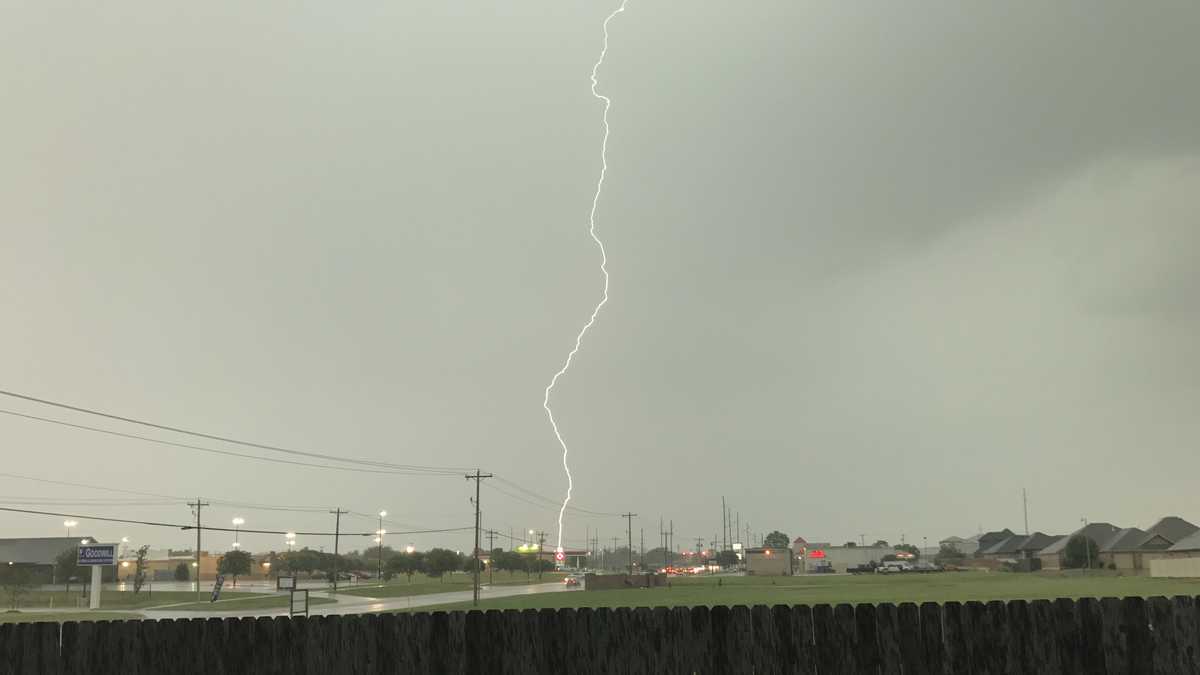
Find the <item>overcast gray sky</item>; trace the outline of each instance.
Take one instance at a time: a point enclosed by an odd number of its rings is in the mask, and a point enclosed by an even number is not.
[[[553,400],[575,467],[578,506],[639,513],[653,544],[659,515],[674,519],[679,544],[719,532],[721,494],[757,532],[778,529],[810,539],[929,538],[1021,525],[1021,487],[1029,488],[1031,528],[1062,534],[1086,518],[1144,527],[1165,513],[1199,520],[1200,360],[1200,6],[1195,3],[730,3],[634,1],[614,21],[600,89],[613,98],[608,178],[597,218],[610,257],[611,299]],[[599,168],[600,106],[587,89],[605,15],[618,3],[569,1],[107,3],[15,0],[0,8],[0,228],[0,299],[7,319],[0,335],[0,388],[239,438],[398,463],[483,467],[552,498],[566,488],[557,446],[541,407],[542,391],[601,292],[598,252],[587,235],[587,213]],[[389,511],[398,523],[446,528],[471,524],[466,480],[343,473],[225,458],[0,416],[5,472],[119,488],[261,503]],[[485,490],[485,526],[553,531],[554,511]],[[214,522],[241,515],[255,528],[328,529],[330,516],[213,506]],[[118,499],[118,495],[0,477],[2,499]],[[184,522],[187,507],[102,504],[70,507],[88,513]],[[81,532],[183,546],[190,534],[84,522]],[[4,535],[57,535],[61,518],[0,515]],[[566,539],[624,534],[623,520],[569,516]],[[139,433],[147,431],[8,399],[0,408]],[[403,537],[467,550],[468,536]],[[242,539],[258,551],[283,544],[267,535]]]

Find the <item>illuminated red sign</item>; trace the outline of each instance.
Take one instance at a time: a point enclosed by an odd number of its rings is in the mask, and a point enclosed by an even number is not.
[[[555,555],[555,559],[560,562],[564,560],[565,559],[565,555],[563,551],[557,551]]]
[[[821,549],[817,549],[808,553],[808,558],[818,559],[822,559],[826,557],[826,553]]]

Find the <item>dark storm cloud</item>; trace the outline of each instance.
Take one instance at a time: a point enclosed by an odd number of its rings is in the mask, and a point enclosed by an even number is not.
[[[1200,6],[1182,3],[871,4],[817,3],[631,3],[615,21],[600,89],[613,98],[608,184],[597,217],[609,249],[614,295],[554,402],[573,455],[579,504],[670,516],[687,536],[712,536],[722,492],[758,527],[823,538],[936,536],[1016,523],[1021,486],[1031,488],[1037,528],[1067,531],[1081,514],[1142,526],[1165,511],[1186,511],[1196,465],[1197,224]],[[9,387],[241,436],[396,461],[486,466],[550,495],[564,488],[555,441],[541,410],[541,392],[600,293],[598,255],[586,235],[586,213],[599,166],[600,110],[587,85],[608,6],[589,3],[224,4],[182,8],[138,1],[104,9],[52,3],[11,3],[0,15],[0,89],[8,94],[0,142],[1,298],[8,311],[0,373]],[[270,472],[0,419],[0,429],[24,472],[125,484],[133,466],[150,467],[164,491],[387,508],[423,525],[467,522],[464,481],[337,479],[307,471]],[[497,529],[550,526],[554,514],[494,493],[485,508]],[[572,520],[570,538],[598,525],[615,533],[620,522]],[[15,531],[42,532],[47,523],[4,519]]]

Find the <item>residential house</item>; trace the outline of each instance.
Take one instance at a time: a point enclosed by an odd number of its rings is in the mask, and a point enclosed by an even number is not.
[[[1099,522],[1091,523],[1052,543],[1037,552],[1036,556],[1041,562],[1041,570],[1059,570],[1065,568],[1065,553],[1069,540],[1078,535],[1083,535],[1093,540],[1101,550],[1121,530],[1110,523]]]
[[[993,531],[978,535],[976,542],[977,546],[976,550],[973,555],[977,556],[981,556],[985,550],[992,548],[1015,535],[1010,529],[1006,528],[999,531]]]

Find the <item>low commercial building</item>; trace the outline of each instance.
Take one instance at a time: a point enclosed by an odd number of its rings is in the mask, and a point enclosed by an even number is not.
[[[30,568],[38,581],[44,583],[59,581],[55,577],[55,564],[59,555],[80,545],[81,541],[95,541],[89,537],[50,537],[46,538],[20,538],[0,539],[0,564],[11,564]]]
[[[888,547],[862,546],[819,546],[810,545],[798,561],[796,573],[805,573],[813,571],[819,563],[828,563],[832,568],[834,572],[845,572],[849,569],[872,563],[880,563],[885,556],[896,554],[896,550]]]
[[[789,550],[785,548],[748,548],[743,551],[746,574],[760,576],[785,576],[793,573],[792,557]]]

